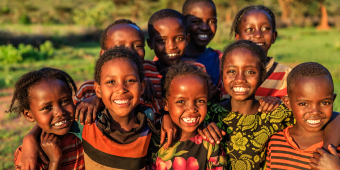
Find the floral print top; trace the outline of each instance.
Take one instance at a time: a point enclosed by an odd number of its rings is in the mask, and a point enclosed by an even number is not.
[[[180,142],[181,141],[175,142],[168,149],[164,149],[162,146],[157,152],[153,152],[151,157],[152,165],[146,169],[161,170],[223,170],[227,164],[226,155],[222,148],[217,144],[212,144],[204,139],[199,135],[195,136],[186,141]],[[151,139],[151,143],[155,142]]]
[[[244,170],[261,169],[265,163],[265,154],[266,146],[271,135],[272,135],[293,124],[294,124],[295,120],[291,111],[282,104],[278,108],[271,112],[267,113],[257,113],[249,115],[245,115],[238,113],[228,111],[220,105],[213,102],[208,102],[208,113],[205,120],[205,123],[210,122],[215,122],[217,126],[227,132],[227,134],[221,143],[225,148],[226,152],[229,157],[228,164],[229,169],[240,170]]]

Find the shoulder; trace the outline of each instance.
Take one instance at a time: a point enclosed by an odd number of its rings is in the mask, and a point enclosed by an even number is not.
[[[16,170],[20,170],[21,168],[20,166],[21,162],[22,146],[20,146],[15,150],[14,157],[14,165]],[[48,169],[48,165],[44,164],[38,157],[38,159],[36,163],[36,169],[40,170],[44,169]]]
[[[275,62],[273,62],[277,65],[274,71],[275,72],[284,72],[289,73],[292,69],[289,67],[285,65]]]
[[[152,67],[156,67],[156,62],[154,61],[149,60],[145,60],[143,61],[143,65],[144,67],[148,66]]]

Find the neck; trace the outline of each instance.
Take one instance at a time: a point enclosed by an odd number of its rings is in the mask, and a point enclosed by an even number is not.
[[[179,138],[178,141],[186,141],[191,138],[197,135],[198,133],[196,129],[194,132],[188,132],[184,131],[181,129],[180,128],[179,135],[178,134]]]
[[[185,54],[191,56],[199,55],[200,54],[204,52],[205,52],[206,48],[207,47],[201,47],[197,46],[192,43],[189,43],[187,47],[186,48]]]
[[[134,110],[132,110],[131,113],[126,116],[120,116],[118,115],[113,112],[109,111],[110,113],[111,119],[110,124],[110,128],[113,129],[119,130],[121,132],[128,132],[133,128],[137,127],[139,125],[135,123],[135,119]]]
[[[157,62],[156,60],[156,65],[157,71],[163,75],[165,75],[165,70],[170,67],[170,66],[164,63],[159,60]]]
[[[235,112],[239,112],[241,114],[245,115],[249,115],[253,114],[257,112],[259,106],[259,102],[253,97],[252,98],[241,101],[238,101],[232,98],[231,97],[230,104],[230,111]]]

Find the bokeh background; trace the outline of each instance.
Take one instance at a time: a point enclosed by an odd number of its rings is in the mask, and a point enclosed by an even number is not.
[[[23,137],[33,125],[20,116],[4,112],[9,108],[13,90],[13,85],[21,75],[33,69],[39,69],[45,66],[58,68],[67,71],[79,85],[84,81],[92,79],[94,71],[94,65],[100,50],[100,35],[102,30],[116,19],[125,18],[130,19],[135,22],[147,33],[147,22],[149,17],[158,10],[165,8],[171,8],[180,11],[184,0],[113,0],[109,1],[99,0],[0,0],[0,7],[0,169],[14,169],[13,160],[13,154],[15,150],[22,142]],[[218,28],[215,37],[208,46],[220,50],[234,41],[229,35],[231,23],[237,11],[248,5],[264,5],[272,9],[276,16],[278,31],[278,39],[269,51],[269,56],[273,56],[279,63],[293,67],[302,62],[312,61],[321,63],[329,69],[332,74],[335,85],[335,92],[340,93],[340,0],[215,0],[218,18]],[[153,59],[154,53],[147,46],[145,59]],[[340,112],[340,100],[336,99],[334,109]]]

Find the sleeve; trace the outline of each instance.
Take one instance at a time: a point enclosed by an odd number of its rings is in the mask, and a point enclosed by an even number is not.
[[[273,134],[281,131],[289,126],[290,126],[294,125],[296,121],[295,120],[291,110],[290,110],[282,103],[280,106],[273,111],[268,114],[262,113],[261,115],[261,119],[265,118],[267,120],[263,120],[273,128]]]
[[[85,81],[80,87],[73,101],[74,103],[75,104],[85,99],[93,96],[96,95],[94,88],[94,80],[89,80],[91,81]]]
[[[75,135],[82,141],[82,134],[84,126],[85,125],[80,124],[80,120],[76,121],[74,121],[71,126],[69,133],[71,133]]]
[[[210,101],[212,102],[208,102],[208,112],[204,121],[204,123],[208,123],[213,122],[221,129],[227,132],[226,126],[223,125],[223,118],[228,117],[226,116],[230,113],[215,101]]]
[[[16,170],[20,170],[21,169],[20,164],[21,160],[22,146],[19,146],[16,150],[14,154],[14,162],[15,168]],[[38,157],[38,161],[36,163],[36,169],[39,170],[48,170],[48,165],[45,165]]]
[[[211,153],[210,155],[207,155],[207,161],[206,165],[208,170],[221,169],[216,167],[222,167],[222,169],[227,169],[228,159],[221,145],[215,144],[216,145],[212,144],[211,145],[208,141],[207,143],[212,147],[212,150],[209,149],[210,147],[208,149],[208,154]]]

